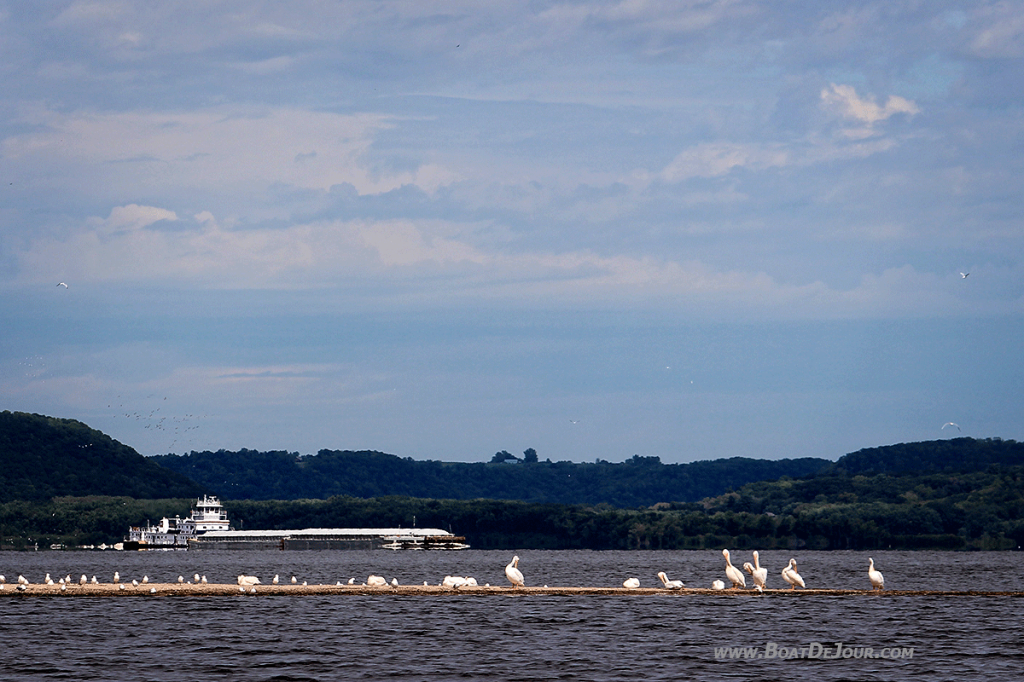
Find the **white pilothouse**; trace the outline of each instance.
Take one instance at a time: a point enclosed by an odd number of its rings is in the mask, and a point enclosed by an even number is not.
[[[227,514],[216,496],[205,495],[197,501],[188,518],[172,517],[163,517],[159,524],[135,527],[130,527],[124,546],[125,550],[144,549],[187,549],[189,540],[210,531],[227,531],[232,530]]]

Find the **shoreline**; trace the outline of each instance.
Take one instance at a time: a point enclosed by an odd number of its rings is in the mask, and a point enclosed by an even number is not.
[[[264,584],[243,588],[236,584],[205,584],[151,583],[134,586],[122,583],[124,590],[117,584],[71,584],[62,591],[58,585],[30,584],[20,591],[17,585],[6,584],[0,592],[0,598],[37,596],[60,597],[100,597],[235,596],[239,597],[329,595],[384,596],[388,595],[407,596],[501,595],[510,596],[661,596],[712,595],[730,597],[790,596],[795,597],[834,596],[904,597],[908,596],[939,597],[1024,597],[1024,591],[887,590],[883,591],[848,589],[766,589],[762,594],[754,590],[715,590],[708,588],[687,588],[672,590],[661,588],[583,587],[562,586],[513,588],[509,586],[480,586],[452,588],[435,585],[407,585],[376,587],[361,585],[282,585]]]

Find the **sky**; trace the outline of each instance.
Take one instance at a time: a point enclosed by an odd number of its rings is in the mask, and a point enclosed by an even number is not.
[[[244,448],[313,454],[322,449],[371,449],[420,460],[488,461],[495,452],[535,449],[542,461],[622,461],[637,454],[672,463],[731,457],[837,457],[860,448],[954,437],[1024,439],[1024,2],[666,0],[493,2],[489,1],[12,1],[0,2],[0,408],[80,420],[147,455]]]

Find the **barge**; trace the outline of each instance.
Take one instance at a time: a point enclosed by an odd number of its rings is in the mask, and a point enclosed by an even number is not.
[[[123,548],[127,550],[181,549],[205,550],[214,549],[240,550],[247,549],[311,550],[326,549],[458,550],[470,548],[465,538],[437,528],[315,528],[292,530],[234,530],[217,496],[205,496],[199,500],[187,518],[165,517],[157,524],[130,528]]]

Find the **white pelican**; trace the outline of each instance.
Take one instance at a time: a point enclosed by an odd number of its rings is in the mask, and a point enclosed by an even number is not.
[[[880,591],[884,589],[884,578],[881,572],[875,569],[872,558],[869,558],[869,565],[868,576],[873,590],[878,590]]]
[[[466,577],[465,580],[465,586],[478,586],[478,584],[475,578],[473,577]]]
[[[239,575],[237,581],[239,585],[246,586],[251,586],[255,585],[260,584],[259,578],[255,576]]]
[[[666,573],[664,571],[657,573],[657,576],[661,581],[666,589],[680,589],[684,587],[683,581],[679,580],[669,580]]]
[[[798,574],[796,560],[791,558],[788,565],[783,569],[781,574],[783,579],[791,585],[790,589],[795,589],[798,584],[801,588],[805,588],[805,583],[802,577]]]
[[[272,580],[272,584],[276,585],[279,584],[279,575],[277,574],[276,573],[274,577]]]
[[[730,589],[741,587],[745,587],[745,579],[742,572],[731,564],[730,555],[728,549],[723,549],[722,552],[726,562],[726,575],[732,584]]]
[[[627,589],[635,589],[640,587],[640,583],[639,579],[635,578],[627,578],[623,583],[623,587]]]
[[[381,576],[371,575],[367,578],[366,585],[373,587],[379,587],[386,586],[387,582],[385,578]]]
[[[752,566],[749,562],[745,562],[743,566],[746,571],[751,574],[756,587],[760,587],[762,589],[766,588],[766,581],[768,573],[766,568],[761,567],[759,563],[759,555],[757,551],[753,551],[754,564]]]
[[[441,584],[442,587],[454,588],[456,589],[467,584],[466,578],[458,576],[451,576],[449,575],[444,578]]]
[[[508,579],[513,585],[514,588],[523,587],[525,586],[523,573],[517,567],[519,559],[519,556],[514,556],[511,562],[506,566],[505,573]]]
[[[722,581],[717,579],[712,582],[712,589],[718,591],[725,590],[725,583]]]

